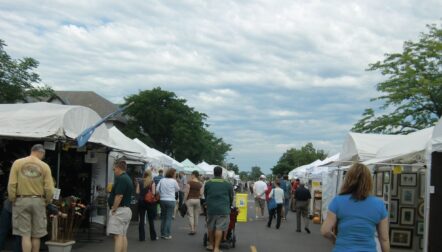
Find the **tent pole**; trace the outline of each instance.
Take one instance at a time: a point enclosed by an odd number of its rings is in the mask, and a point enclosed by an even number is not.
[[[57,142],[57,147],[58,151],[57,156],[57,177],[56,181],[57,185],[57,188],[60,188],[60,183],[59,185],[60,179],[60,173],[61,157],[61,146],[60,142]]]

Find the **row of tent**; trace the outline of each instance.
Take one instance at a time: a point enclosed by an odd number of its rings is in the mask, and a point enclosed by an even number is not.
[[[375,165],[408,164],[420,164],[424,165],[426,161],[426,151],[430,149],[432,143],[438,143],[442,141],[442,122],[439,122],[435,127],[431,127],[405,135],[392,135],[356,133],[350,132],[347,136],[340,153],[334,155],[324,160],[317,160],[309,164],[298,167],[292,170],[289,174],[289,178],[320,178],[322,173],[327,172],[334,167],[342,167],[342,169],[348,169],[353,162],[361,162],[371,167]]]
[[[101,117],[93,110],[89,108],[81,106],[72,106],[40,102],[38,103],[14,104],[0,104],[0,137],[16,139],[36,139],[45,141],[60,142],[64,142],[75,139],[79,135],[87,128],[101,120]],[[189,174],[196,170],[201,174],[209,176],[213,175],[213,169],[216,165],[211,165],[205,162],[196,165],[187,159],[182,162],[177,161],[171,157],[155,149],[148,146],[138,139],[130,139],[114,126],[108,128],[104,123],[94,130],[89,142],[105,146],[111,149],[120,156],[130,160],[144,162],[156,167],[171,167]],[[236,176],[233,172],[223,168],[223,175],[227,178],[233,178]]]

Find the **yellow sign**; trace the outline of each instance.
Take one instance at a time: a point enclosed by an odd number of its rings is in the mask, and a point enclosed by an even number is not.
[[[248,199],[248,194],[236,194],[236,206],[239,210],[239,214],[237,218],[237,221],[240,222],[247,222],[247,217]]]
[[[402,172],[402,166],[394,166],[393,169],[393,174],[401,174]]]
[[[320,181],[312,181],[312,187],[315,188],[320,188],[321,186]]]

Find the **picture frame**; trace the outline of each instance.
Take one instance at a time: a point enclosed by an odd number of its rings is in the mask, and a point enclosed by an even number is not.
[[[419,249],[423,250],[424,246],[424,238],[421,237],[419,240]]]
[[[383,172],[383,183],[386,184],[390,184],[390,172]]]
[[[401,196],[400,194],[401,200],[401,204],[406,205],[414,205],[416,201],[416,190],[413,188],[408,188],[404,187],[406,188],[401,188]]]
[[[401,207],[400,210],[400,225],[407,226],[414,226],[415,220],[415,208],[407,207]]]
[[[390,223],[393,224],[398,224],[398,200],[392,200],[390,201],[389,210],[389,215]]]
[[[426,178],[425,173],[421,173],[420,176],[420,182],[419,186],[420,190],[419,189],[420,194],[420,198],[424,198],[425,196],[426,180]]]
[[[422,236],[424,233],[424,222],[420,221],[418,221],[417,224],[417,234],[418,236]]]
[[[376,196],[381,197],[383,197],[383,172],[380,172],[376,173],[376,187],[375,192]]]
[[[415,187],[417,184],[417,173],[402,173],[400,176],[400,186]]]
[[[384,187],[383,191],[384,197],[383,195],[384,202],[388,202],[389,196],[389,186],[390,188],[389,184],[384,184],[383,187]]]
[[[417,214],[420,219],[423,219],[424,217],[424,201],[421,201],[418,206],[417,210]]]
[[[391,197],[397,197],[398,195],[398,182],[397,184],[398,179],[398,175],[397,174],[393,174],[391,177]]]
[[[391,228],[390,231],[390,241],[391,247],[398,248],[412,248],[413,233],[412,229]]]

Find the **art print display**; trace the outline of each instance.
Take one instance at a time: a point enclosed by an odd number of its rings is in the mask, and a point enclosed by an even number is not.
[[[425,173],[421,173],[420,176],[420,186],[419,184],[420,192],[420,198],[424,198],[425,196],[426,180],[426,178]]]
[[[401,188],[401,204],[406,205],[414,205],[416,201],[416,190],[413,188]]]
[[[425,239],[421,238],[419,240],[419,248],[422,249],[424,248],[424,240]]]
[[[378,172],[377,174],[376,172],[376,183],[375,192],[376,196],[382,197],[383,195],[383,174],[382,172]]]
[[[400,186],[410,186],[415,187],[417,184],[417,174],[415,173],[402,173],[400,177]]]
[[[415,209],[413,208],[404,207],[400,209],[400,225],[414,226],[415,220]]]
[[[383,189],[384,197],[384,202],[388,202],[389,198],[389,187],[391,187],[387,184],[382,185],[384,186],[384,191]]]
[[[412,246],[413,232],[411,229],[407,229],[391,228],[390,231],[390,236],[391,242],[390,240],[391,247],[402,248],[411,248]]]
[[[422,236],[424,233],[424,222],[418,222],[417,225],[417,235]]]
[[[386,184],[390,184],[390,172],[384,172],[383,175],[384,173],[383,179],[383,183]]]
[[[389,215],[390,223],[394,224],[398,224],[398,200],[392,200],[390,201],[389,210]]]
[[[397,197],[398,195],[398,186],[397,179],[398,181],[398,176],[397,174],[393,174],[391,177],[392,181],[391,186],[391,196],[393,197]]]

